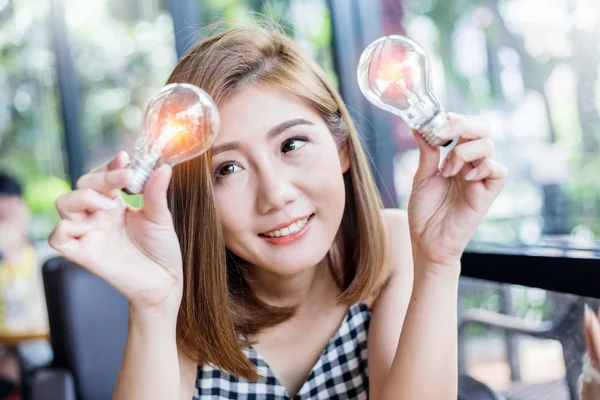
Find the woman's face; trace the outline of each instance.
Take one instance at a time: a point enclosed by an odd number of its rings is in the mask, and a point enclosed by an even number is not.
[[[316,265],[325,257],[340,226],[345,204],[345,190],[343,176],[349,165],[346,147],[339,149],[321,116],[306,102],[284,90],[258,85],[248,87],[235,94],[220,107],[221,129],[213,147],[212,171],[216,201],[228,249],[254,266],[282,275],[291,275]]]

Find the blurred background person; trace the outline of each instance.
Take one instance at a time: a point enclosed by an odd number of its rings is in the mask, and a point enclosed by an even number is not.
[[[10,388],[19,386],[20,368],[16,353],[16,344],[22,346],[26,352],[39,352],[40,343],[20,343],[16,338],[26,338],[38,333],[42,336],[49,331],[41,277],[40,258],[29,238],[30,217],[28,208],[22,196],[22,187],[19,181],[6,173],[0,172],[0,337],[8,337],[15,338],[10,347],[0,345],[0,381],[0,387],[5,387],[3,396],[10,392]],[[41,347],[48,347],[48,343],[42,343]]]

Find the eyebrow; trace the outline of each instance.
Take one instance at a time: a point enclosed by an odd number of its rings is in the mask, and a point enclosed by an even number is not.
[[[298,125],[308,125],[312,126],[314,123],[302,118],[296,118],[281,123],[270,129],[267,134],[268,139],[272,139],[274,138],[288,129]],[[212,152],[213,157],[218,154],[227,151],[236,149],[240,147],[240,143],[237,141],[232,141],[234,142],[229,142],[219,145],[213,147]]]

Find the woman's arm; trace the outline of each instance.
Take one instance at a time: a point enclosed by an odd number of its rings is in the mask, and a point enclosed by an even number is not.
[[[371,324],[369,330],[369,355],[370,399],[456,399],[457,371],[457,323],[456,310],[458,267],[440,269],[440,274],[413,274],[413,257],[406,212],[399,210],[386,210],[384,217],[388,231],[388,265],[390,276],[385,287],[374,304]],[[416,265],[414,271],[434,271],[433,266],[419,265],[419,257],[415,254]]]
[[[419,150],[419,165],[414,177],[408,208],[408,226],[410,246],[403,240],[404,252],[413,254],[414,278],[412,292],[401,335],[391,368],[384,385],[380,398],[433,399],[457,399],[457,297],[461,256],[473,234],[504,185],[507,174],[506,167],[494,160],[494,145],[490,138],[490,124],[483,118],[448,113],[448,127],[435,134],[446,141],[455,140],[455,147],[449,151],[440,168],[441,154],[440,148],[429,145],[418,132],[413,131]],[[390,246],[398,246],[399,240],[392,238]],[[398,314],[388,313],[388,317],[392,319],[402,316]],[[402,262],[397,268],[406,268],[406,263]],[[391,284],[389,290],[401,290]]]
[[[49,244],[67,258],[104,280],[129,300],[129,329],[126,346],[114,395],[115,399],[177,399],[182,392],[180,381],[181,377],[176,340],[176,321],[181,302],[183,287],[182,255],[166,196],[172,172],[166,163],[152,173],[144,188],[142,209],[128,206],[119,194],[120,189],[127,186],[132,177],[127,167],[130,160],[126,153],[121,152],[112,161],[80,178],[74,191],[59,197],[55,203],[61,218],[49,239]]]
[[[152,400],[175,399],[192,400],[196,368],[193,362],[182,354],[178,354],[175,330],[175,316],[158,313],[138,312],[130,308],[128,337],[113,399],[141,399]]]
[[[456,399],[457,395],[457,293],[460,265],[439,267],[439,274],[427,273],[415,276],[412,294],[394,360],[380,399]],[[421,261],[415,257],[415,271],[426,266],[418,265]],[[427,266],[433,269],[439,266]]]

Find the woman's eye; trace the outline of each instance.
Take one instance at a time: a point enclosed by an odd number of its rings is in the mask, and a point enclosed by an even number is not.
[[[307,142],[307,139],[303,138],[292,138],[283,143],[281,150],[282,153],[286,153],[290,151],[297,150],[304,146]]]
[[[227,163],[229,164],[225,164],[218,168],[215,174],[218,177],[224,177],[231,174],[236,172],[241,168],[236,165],[231,163]]]

